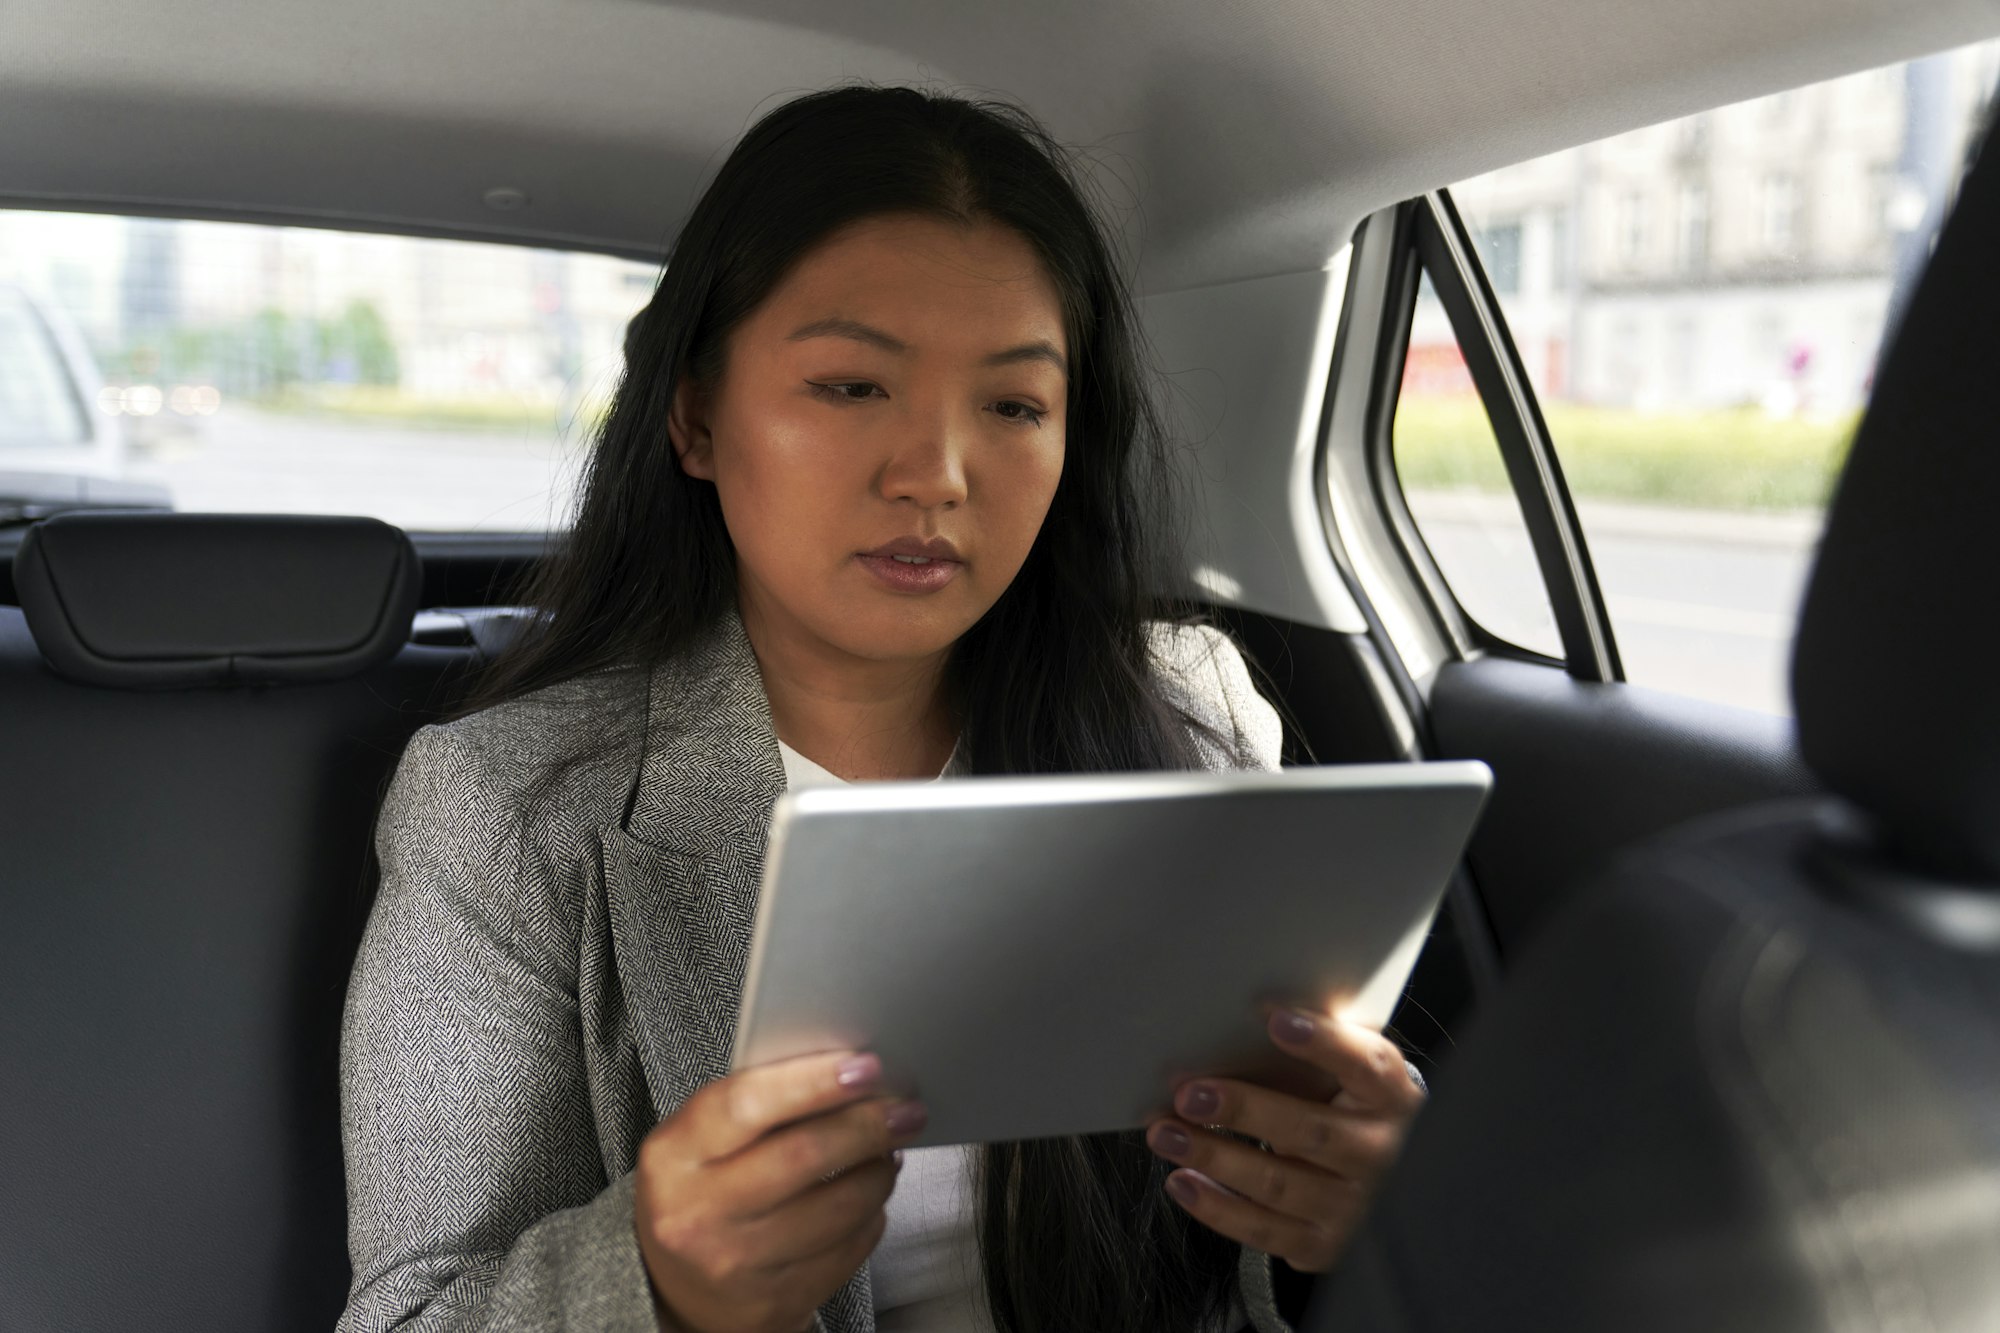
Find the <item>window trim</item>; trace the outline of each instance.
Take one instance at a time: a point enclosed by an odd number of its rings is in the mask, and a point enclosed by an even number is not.
[[[1412,522],[1398,485],[1391,485],[1397,501],[1370,509],[1365,502],[1384,494],[1380,422],[1393,417],[1414,302],[1398,302],[1405,270],[1414,272],[1407,230],[1414,200],[1365,216],[1350,242],[1347,283],[1340,309],[1314,459],[1313,484],[1328,549],[1366,622],[1385,712],[1392,716],[1391,699],[1401,704],[1409,730],[1403,741],[1412,761],[1437,753],[1429,725],[1428,688],[1412,676],[1407,645],[1399,642],[1383,619],[1376,598],[1387,596],[1422,615],[1398,589],[1370,589],[1347,543],[1359,542],[1372,564],[1387,554],[1384,541],[1413,570],[1403,526]],[[1442,918],[1456,933],[1475,1011],[1490,1000],[1500,984],[1502,961],[1491,918],[1469,867],[1462,859],[1445,886]],[[1340,419],[1359,422],[1362,448],[1359,459],[1367,483],[1357,496],[1356,530],[1349,532],[1336,514],[1336,436],[1354,437]],[[1417,576],[1433,620],[1417,630],[1424,638],[1455,623],[1440,611],[1436,593]],[[1384,383],[1384,368],[1391,366],[1395,377]],[[1445,605],[1458,612],[1447,591]],[[1376,531],[1386,518],[1388,534]]]
[[[1458,658],[1465,659],[1490,651],[1556,663],[1522,646],[1497,638],[1477,623],[1461,606],[1422,534],[1402,488],[1394,460],[1394,424],[1400,403],[1401,384],[1407,365],[1422,268],[1413,239],[1418,202],[1409,201],[1392,209],[1393,256],[1388,274],[1378,362],[1374,372],[1367,426],[1369,480],[1408,570],[1414,578],[1435,623]]]
[[[1401,375],[1420,269],[1429,273],[1492,426],[1548,595],[1569,675],[1588,682],[1619,682],[1625,678],[1608,612],[1578,517],[1526,372],[1470,236],[1447,191],[1439,189],[1399,206],[1399,252],[1390,307],[1400,315],[1395,338],[1386,339],[1378,375]],[[1479,648],[1552,664],[1552,659],[1495,638],[1464,612],[1425,545],[1396,478],[1392,453],[1397,384],[1380,378],[1370,430],[1376,489],[1413,570],[1462,657]]]

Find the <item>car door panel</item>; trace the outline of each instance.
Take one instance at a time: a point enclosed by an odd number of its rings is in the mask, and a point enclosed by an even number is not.
[[[1490,657],[1443,667],[1429,690],[1429,722],[1439,758],[1481,758],[1496,770],[1495,792],[1467,854],[1503,957],[1513,955],[1552,913],[1626,846],[1698,816],[1740,805],[1814,794],[1819,787],[1800,758],[1791,721],[1624,683],[1584,683],[1553,667]]]

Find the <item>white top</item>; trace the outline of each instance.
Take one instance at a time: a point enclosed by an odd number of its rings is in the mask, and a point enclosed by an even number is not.
[[[973,1145],[906,1149],[902,1169],[887,1205],[888,1225],[870,1260],[877,1329],[885,1333],[920,1330],[926,1333],[992,1333],[994,1327],[986,1302],[972,1219],[971,1173],[975,1164]],[[841,784],[843,780],[780,740],[779,745],[789,790]]]
[[[876,1328],[884,1333],[995,1333],[986,1298],[972,1215],[976,1144],[905,1149],[903,1166],[886,1207],[888,1227],[870,1258]],[[779,740],[788,790],[844,784],[844,780]],[[1234,1297],[1219,1333],[1240,1328],[1247,1318]],[[956,752],[939,777],[951,775],[959,766]]]

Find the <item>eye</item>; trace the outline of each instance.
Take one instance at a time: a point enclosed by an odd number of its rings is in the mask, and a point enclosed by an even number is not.
[[[1024,403],[1013,400],[1003,400],[993,405],[992,410],[1004,420],[1037,427],[1041,424],[1046,414]]]
[[[863,381],[825,383],[812,381],[807,381],[814,395],[840,404],[859,403],[882,393],[878,385]]]

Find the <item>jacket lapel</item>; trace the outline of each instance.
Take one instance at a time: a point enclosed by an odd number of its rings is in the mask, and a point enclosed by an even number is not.
[[[732,613],[683,653],[653,669],[649,685],[643,755],[623,827],[605,833],[605,869],[619,973],[640,1039],[642,1060],[656,1108],[663,1116],[678,1108],[695,1089],[726,1074],[753,921],[772,806],[784,787],[784,775],[757,664],[738,618]]]
[[[773,805],[785,787],[785,777],[759,669],[738,615],[732,609],[711,632],[674,659],[655,667],[649,684],[644,749],[624,825],[603,832],[603,862],[617,968],[654,1108],[662,1118],[678,1109],[700,1086],[727,1075]],[[874,1326],[871,1277],[866,1263],[820,1312],[826,1333],[870,1333]]]

